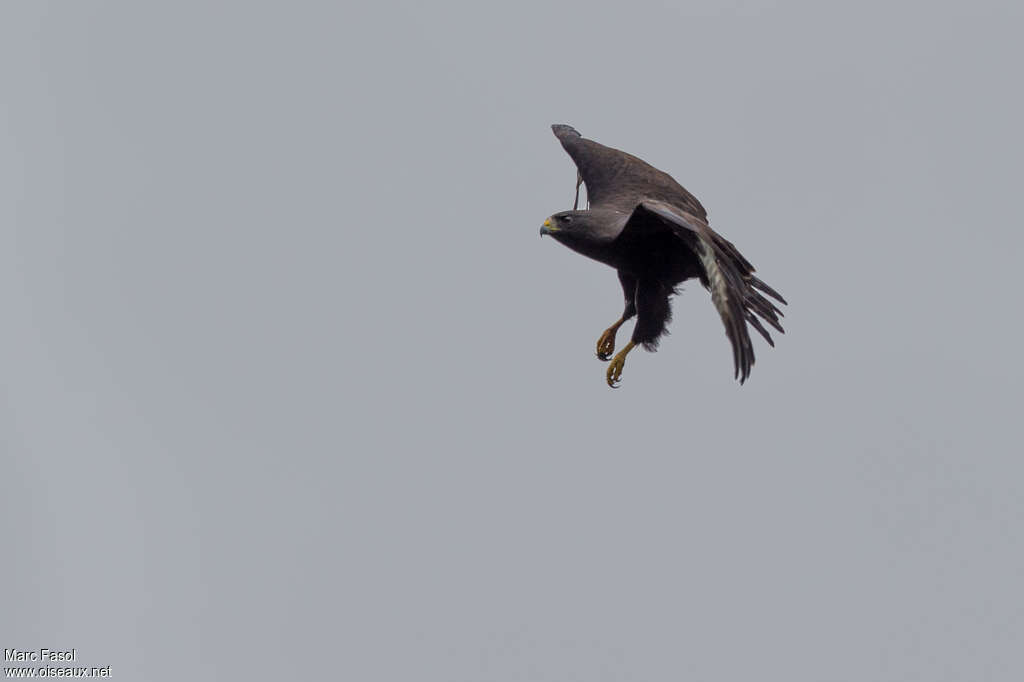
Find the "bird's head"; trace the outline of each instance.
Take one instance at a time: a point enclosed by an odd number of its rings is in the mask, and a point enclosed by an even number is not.
[[[579,231],[583,226],[585,221],[580,211],[566,211],[551,215],[544,221],[540,229],[541,236],[548,235],[559,237],[564,236]]]
[[[587,256],[607,263],[612,255],[607,252],[609,247],[622,230],[628,216],[617,211],[609,209],[592,209],[560,212],[552,215],[545,220],[540,229],[541,236],[548,235],[569,248]]]
[[[602,241],[613,238],[619,234],[625,221],[626,216],[616,211],[596,209],[598,210],[573,210],[560,212],[552,215],[545,220],[540,229],[540,235],[550,235],[563,242],[572,240],[595,241]]]

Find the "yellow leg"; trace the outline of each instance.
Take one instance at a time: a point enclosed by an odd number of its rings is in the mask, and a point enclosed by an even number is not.
[[[624,322],[623,318],[619,320],[603,332],[597,343],[597,357],[603,361],[607,361],[611,358],[615,348],[615,340],[617,331]]]
[[[630,341],[612,360],[607,370],[606,375],[608,385],[613,388],[617,388],[616,384],[620,381],[625,362],[626,355],[637,345]]]

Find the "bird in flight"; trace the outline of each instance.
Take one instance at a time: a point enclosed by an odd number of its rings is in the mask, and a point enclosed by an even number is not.
[[[555,213],[545,220],[540,231],[581,254],[616,268],[626,304],[620,318],[603,332],[597,342],[597,358],[610,362],[605,379],[613,389],[620,382],[627,354],[638,345],[654,352],[671,319],[670,296],[677,293],[676,286],[695,277],[709,291],[733,350],[734,375],[742,384],[749,376],[755,357],[747,325],[753,327],[773,347],[774,343],[762,320],[780,333],[785,333],[778,318],[783,314],[768,297],[785,305],[783,297],[753,274],[755,270],[735,246],[709,227],[706,211],[697,199],[668,175],[636,157],[585,138],[569,125],[553,124],[553,132],[578,168],[574,210]],[[637,319],[630,340],[614,357],[616,333],[622,324],[636,315]],[[586,184],[588,209],[578,210],[579,184]]]

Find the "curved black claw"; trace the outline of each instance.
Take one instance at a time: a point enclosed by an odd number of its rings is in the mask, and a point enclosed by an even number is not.
[[[627,354],[637,345],[631,341],[618,353],[614,356],[606,372],[606,379],[609,386],[613,388],[618,388],[617,384],[620,382]]]
[[[615,356],[608,368],[606,374],[606,380],[609,387],[614,388],[618,388],[618,385],[621,381],[621,377],[625,361],[625,355],[621,353]]]

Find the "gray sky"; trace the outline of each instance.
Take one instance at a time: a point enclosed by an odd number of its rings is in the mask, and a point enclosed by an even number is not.
[[[0,11],[0,345],[5,385],[2,419],[3,648],[77,648],[81,665],[110,665],[117,680],[305,679],[470,681],[721,680],[951,682],[1024,679],[1024,506],[1019,428],[1022,403],[1019,185],[1023,176],[1020,3],[671,2],[340,5],[265,3],[7,3]],[[575,169],[548,129],[558,121],[667,170],[708,206],[711,220],[789,300],[785,334],[773,351],[757,340],[757,365],[745,387],[732,382],[731,352],[707,293],[692,283],[675,303],[675,321],[658,354],[631,354],[620,391],[607,389],[593,343],[622,308],[614,272],[536,234],[543,218],[571,206]]]

